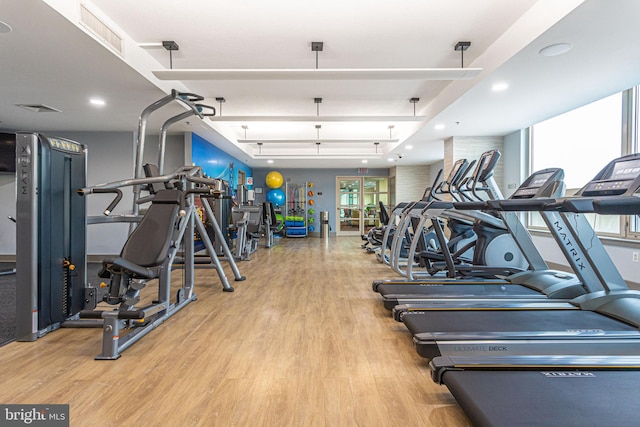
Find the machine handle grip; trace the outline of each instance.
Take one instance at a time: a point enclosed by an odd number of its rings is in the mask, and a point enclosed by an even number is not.
[[[185,92],[178,92],[177,95],[178,96],[183,99],[190,102],[196,102],[203,101],[204,97],[193,93]]]
[[[197,194],[207,196],[217,196],[222,192],[209,188],[195,188],[186,191],[183,193],[183,197],[180,198],[180,207],[179,216],[184,217],[186,214],[186,210],[185,206],[187,197],[192,194]]]
[[[199,112],[202,117],[212,117],[216,115],[216,111],[215,107],[203,104],[198,103],[196,106]]]
[[[104,216],[109,216],[110,214],[123,197],[122,192],[120,189],[91,188],[87,189],[82,188],[78,190],[77,189],[77,193],[82,196],[89,194],[98,194],[113,193],[117,195],[103,212]]]

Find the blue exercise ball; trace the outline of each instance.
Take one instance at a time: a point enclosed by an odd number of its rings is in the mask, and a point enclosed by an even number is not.
[[[273,189],[269,191],[268,191],[266,195],[266,200],[276,206],[280,206],[284,205],[285,199],[285,194],[282,190],[278,189]]]

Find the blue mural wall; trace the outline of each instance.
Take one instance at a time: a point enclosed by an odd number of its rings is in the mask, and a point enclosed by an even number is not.
[[[243,170],[246,174],[247,178],[253,177],[253,169],[236,158],[228,154],[193,132],[192,137],[192,163],[202,167],[207,176],[217,179],[222,179],[228,181],[234,192],[237,187],[238,177],[238,170]],[[253,186],[250,185],[247,187],[252,190]]]

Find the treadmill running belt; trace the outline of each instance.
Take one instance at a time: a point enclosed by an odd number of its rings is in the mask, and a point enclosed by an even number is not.
[[[382,295],[419,295],[427,298],[432,295],[443,295],[456,297],[493,296],[512,295],[539,296],[540,292],[521,285],[507,284],[487,284],[483,285],[477,284],[473,285],[457,284],[428,284],[412,284],[408,283],[400,285],[383,284],[378,286],[378,292]]]
[[[634,331],[638,329],[625,323],[594,312],[581,310],[489,310],[485,311],[473,310],[453,310],[449,311],[415,312],[406,313],[403,318],[403,322],[413,335],[429,332],[504,332],[565,331],[571,329],[596,329],[622,331]]]
[[[526,426],[564,427],[613,426],[627,427],[640,425],[640,412],[637,406],[637,398],[640,394],[640,371],[477,371],[473,370],[463,371],[450,370],[444,373],[442,379],[462,408],[475,426],[503,426],[507,427]]]

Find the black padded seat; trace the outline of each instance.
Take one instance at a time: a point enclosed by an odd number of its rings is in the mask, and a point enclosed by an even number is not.
[[[159,276],[159,268],[164,263],[170,248],[173,232],[180,207],[180,199],[182,192],[175,190],[168,190],[164,189],[157,192],[150,206],[139,225],[128,238],[118,258],[104,259],[102,269],[99,276],[106,279],[112,274],[126,273],[129,277],[151,279]]]

